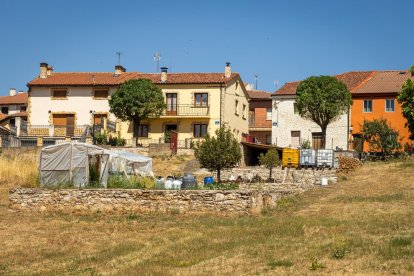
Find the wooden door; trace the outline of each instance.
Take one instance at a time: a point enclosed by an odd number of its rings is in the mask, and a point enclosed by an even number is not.
[[[167,93],[166,96],[167,111],[166,114],[169,115],[177,115],[177,94],[175,93]]]
[[[74,136],[74,114],[54,114],[53,117],[54,132],[54,136]]]
[[[315,150],[321,149],[322,147],[322,133],[312,133],[312,148]]]
[[[73,137],[74,135],[75,123],[74,119],[74,115],[72,114],[68,114],[66,118],[66,136]]]
[[[94,125],[96,125],[103,126],[103,118],[107,118],[107,114],[94,114]]]

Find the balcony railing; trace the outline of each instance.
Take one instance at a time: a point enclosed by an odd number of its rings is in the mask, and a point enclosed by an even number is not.
[[[55,137],[81,137],[85,135],[85,131],[87,131],[89,127],[88,125],[32,125],[28,125],[21,129],[20,136],[37,136],[48,137],[46,136]]]
[[[162,115],[163,116],[185,116],[189,117],[196,116],[210,116],[209,112],[210,110],[209,106],[204,106],[184,105],[172,105],[168,104],[166,110],[165,109]]]

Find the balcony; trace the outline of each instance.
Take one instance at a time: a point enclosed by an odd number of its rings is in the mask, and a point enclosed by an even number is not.
[[[200,107],[188,104],[189,105],[172,105],[168,104],[166,110],[162,113],[161,117],[208,117],[210,116],[209,112],[210,110],[209,106],[200,106]]]
[[[56,137],[80,137],[89,135],[90,127],[87,125],[75,125],[77,126],[71,125],[22,125],[20,132],[20,136],[25,136]]]

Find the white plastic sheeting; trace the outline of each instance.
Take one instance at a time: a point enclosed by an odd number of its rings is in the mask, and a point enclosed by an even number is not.
[[[76,187],[85,187],[89,181],[89,160],[91,156],[99,157],[99,182],[102,187],[107,187],[108,173],[119,173],[124,174],[128,177],[130,175],[153,176],[152,169],[152,160],[151,158],[124,151],[110,151],[96,146],[83,143],[63,143],[65,144],[54,145],[43,148],[40,154],[39,162],[40,182],[40,186],[55,186],[71,184]]]

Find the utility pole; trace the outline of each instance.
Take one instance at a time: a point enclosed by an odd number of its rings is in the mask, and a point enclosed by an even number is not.
[[[158,52],[156,52],[153,57],[154,60],[157,64],[157,74],[159,71],[159,63],[161,58],[161,54]]]
[[[117,51],[116,54],[118,57],[118,65],[121,65],[121,58],[122,52]]]
[[[255,79],[255,90],[258,90],[258,75],[256,74],[254,75]]]

